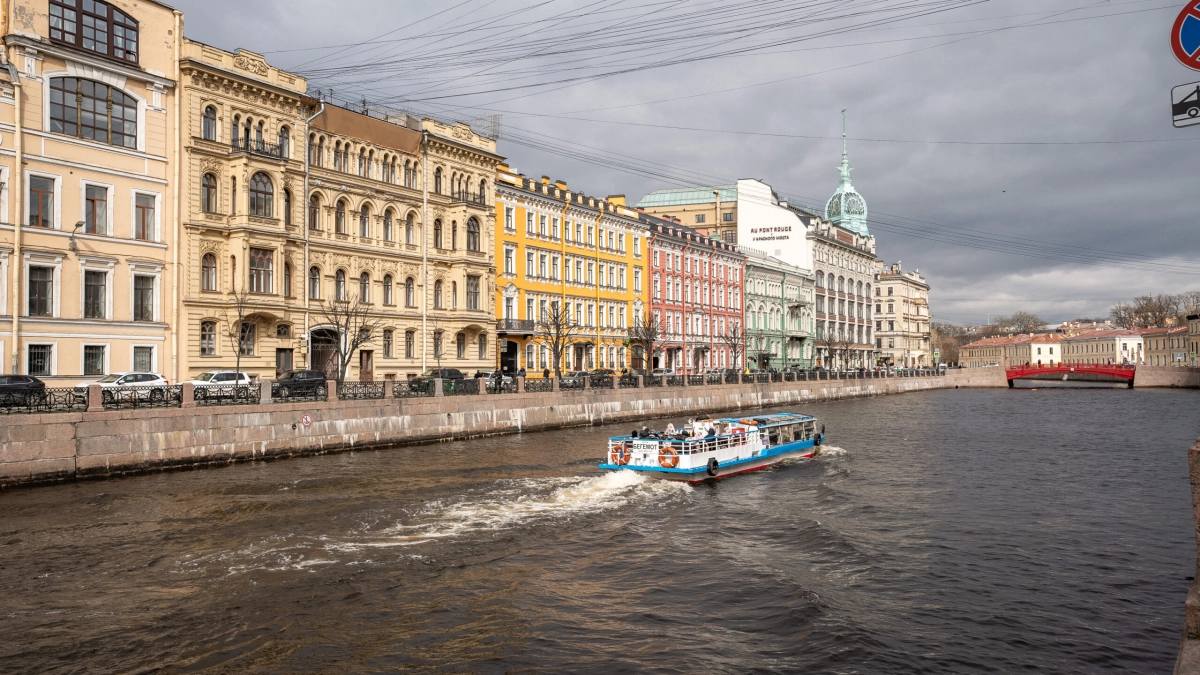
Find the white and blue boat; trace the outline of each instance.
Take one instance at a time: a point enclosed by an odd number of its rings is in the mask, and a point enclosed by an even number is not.
[[[786,459],[795,458],[810,459],[817,454],[824,440],[824,426],[817,430],[815,418],[797,413],[778,413],[751,417],[691,420],[678,431],[671,426],[665,431],[635,431],[629,435],[609,438],[606,460],[599,468],[609,470],[632,470],[657,478],[677,481],[696,482],[761,469]]]

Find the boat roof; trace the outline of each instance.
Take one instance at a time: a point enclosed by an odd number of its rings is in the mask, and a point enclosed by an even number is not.
[[[752,420],[759,424],[776,424],[791,423],[815,420],[814,417],[797,413],[771,413],[773,414],[755,415],[750,415],[738,417],[726,418],[719,418],[711,421],[734,423],[740,423],[744,420]]]

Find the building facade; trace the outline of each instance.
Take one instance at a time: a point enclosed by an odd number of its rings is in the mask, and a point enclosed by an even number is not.
[[[1193,367],[1200,366],[1200,314],[1186,316],[1188,327],[1188,354],[1189,362]]]
[[[905,367],[925,367],[933,364],[934,356],[931,350],[931,321],[929,301],[929,285],[917,270],[903,271],[899,262],[885,266],[881,261],[876,263],[877,268],[874,303],[876,347],[880,353],[880,360],[883,365]]]
[[[381,119],[305,97],[305,80],[269,66],[261,56],[242,51],[233,54],[188,40],[181,65],[187,113],[185,251],[189,271],[183,291],[185,374],[238,366],[251,375],[269,379],[285,370],[307,367],[326,371],[330,377],[363,380],[410,377],[435,366],[474,371],[494,363],[493,261],[494,216],[489,204],[497,156],[494,141],[478,136],[464,125],[445,125],[432,120]],[[373,326],[369,341],[347,355],[347,321]]]
[[[1192,361],[1189,345],[1189,326],[1174,326],[1170,327],[1147,329],[1140,331],[1143,340],[1145,365],[1182,367],[1190,365]]]
[[[628,329],[641,320],[648,304],[647,261],[649,249],[647,228],[620,195],[602,199],[569,190],[566,182],[530,179],[503,164],[496,174],[495,211],[498,224],[495,255],[501,262],[496,291],[499,346],[499,367],[509,373],[524,369],[531,378],[553,369],[553,333],[565,334],[567,344],[559,369],[604,369],[643,368],[641,355],[628,344]],[[555,326],[566,322],[569,332]]]
[[[172,301],[178,269],[172,177],[176,169],[173,147],[179,116],[176,101],[175,58],[183,15],[153,1],[130,6],[79,0],[12,0],[4,4],[3,30],[8,68],[0,78],[0,249],[0,350],[5,354],[0,371],[35,375],[51,386],[64,386],[112,372],[137,371],[170,372],[175,360]]]
[[[1113,329],[1087,332],[1064,338],[1061,344],[1062,362],[1066,364],[1133,364],[1146,363],[1142,335],[1137,331],[1125,329]]]
[[[662,328],[662,352],[654,356],[651,367],[667,369],[682,374],[696,374],[706,369],[746,367],[746,333],[743,312],[744,255],[734,245],[705,235],[679,222],[642,214],[640,219],[649,227],[651,266],[651,306]]]
[[[745,257],[744,310],[747,363],[754,369],[811,368],[813,351],[812,332],[814,327],[813,302],[813,278],[812,273],[742,245],[739,249]]]

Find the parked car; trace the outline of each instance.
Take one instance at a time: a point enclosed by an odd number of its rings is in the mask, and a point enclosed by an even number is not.
[[[248,373],[229,370],[230,371],[205,371],[188,382],[194,385],[194,399],[203,400],[210,398],[231,398],[246,399],[250,398],[250,386],[253,380]]]
[[[427,386],[429,381],[435,378],[440,378],[444,381],[449,380],[461,381],[465,379],[464,375],[460,370],[452,368],[434,368],[426,371],[419,376],[409,380],[408,383],[410,390],[415,391],[423,389]]]
[[[482,371],[481,376],[485,378],[489,382],[494,383],[497,378],[497,373],[499,373],[500,380],[504,386],[510,386],[514,381],[512,376],[502,371]]]
[[[6,408],[40,404],[45,401],[47,395],[44,382],[35,377],[26,375],[0,376],[0,408]]]
[[[102,401],[106,403],[114,401],[119,397],[135,396],[140,400],[145,400],[154,402],[164,400],[167,396],[170,383],[165,377],[159,374],[140,372],[133,373],[112,373],[91,384],[99,384],[102,389]],[[88,391],[89,384],[82,384],[75,387],[74,392],[76,396],[86,399]]]
[[[273,396],[284,398],[294,395],[307,395],[312,394],[318,397],[326,396],[327,390],[327,381],[328,377],[325,372],[317,370],[292,370],[281,373],[277,378],[273,386]]]
[[[612,369],[602,368],[597,368],[590,371],[590,376],[601,377],[611,377],[616,375],[616,371]]]
[[[652,376],[661,376],[663,375],[672,376],[676,374],[673,370],[669,369],[655,368],[651,373]]]
[[[579,370],[576,371],[564,371],[560,381],[560,385],[568,385],[566,386],[577,385],[582,386],[582,383],[590,377],[589,371]]]

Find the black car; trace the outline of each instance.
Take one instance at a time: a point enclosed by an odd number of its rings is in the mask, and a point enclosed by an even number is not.
[[[460,370],[452,368],[434,368],[426,371],[419,376],[408,381],[409,389],[413,391],[422,391],[429,386],[429,382],[435,378],[440,378],[444,381],[462,381],[466,378]]]
[[[327,374],[318,370],[291,370],[280,374],[272,387],[272,395],[282,398],[298,395],[313,395],[320,397],[327,394]]]
[[[45,384],[36,377],[24,375],[0,376],[0,408],[8,408],[42,403],[46,398]]]

